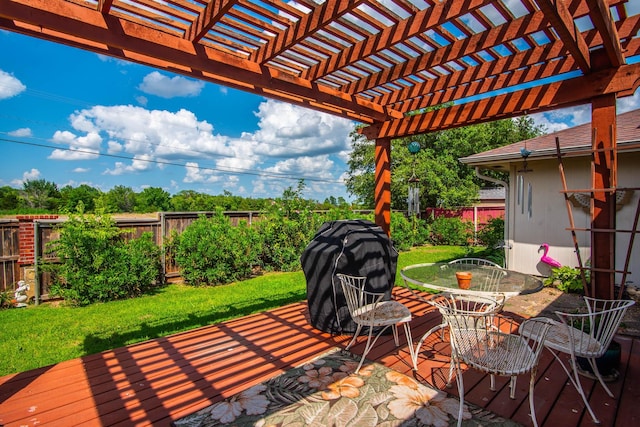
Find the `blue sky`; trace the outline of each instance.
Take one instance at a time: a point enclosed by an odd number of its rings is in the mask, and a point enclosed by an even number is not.
[[[5,31],[0,31],[0,184],[20,188],[25,180],[44,179],[54,182],[59,186],[87,184],[106,191],[117,185],[129,186],[138,192],[147,187],[161,187],[173,195],[183,189],[221,195],[225,190],[244,197],[278,197],[286,187],[297,187],[297,179],[306,179],[305,197],[322,201],[329,196],[350,198],[343,183],[350,146],[349,134],[355,126],[354,122],[216,85],[182,77],[168,72]],[[590,120],[590,106],[582,106],[533,116],[536,121],[552,131],[584,123]],[[619,112],[639,108],[640,98],[637,92],[634,97],[619,99]]]

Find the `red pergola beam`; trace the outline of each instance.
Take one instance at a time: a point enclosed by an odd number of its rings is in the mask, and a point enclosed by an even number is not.
[[[536,2],[555,30],[580,68],[584,73],[588,73],[591,69],[591,64],[588,44],[586,42],[577,27],[570,12],[567,8],[564,2],[556,0],[536,0]]]
[[[506,118],[563,107],[587,103],[593,98],[605,94],[618,94],[631,95],[640,84],[640,64],[632,64],[575,78],[505,94],[407,117],[402,119],[388,121],[363,128],[359,131],[371,140],[388,137],[396,138],[480,123],[501,118]]]

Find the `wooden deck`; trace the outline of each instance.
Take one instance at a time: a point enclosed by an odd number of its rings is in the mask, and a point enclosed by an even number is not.
[[[308,324],[306,303],[298,303],[267,312],[119,349],[68,361],[47,367],[0,378],[0,425],[9,426],[28,425],[93,426],[169,425],[172,421],[278,374],[336,346],[344,347],[350,337],[335,337],[315,329]],[[640,340],[619,336],[623,352],[620,379],[609,385],[617,398],[611,399],[592,381],[584,381],[593,409],[600,418],[603,427],[640,425]],[[536,390],[536,407],[539,423],[545,426],[584,426],[595,425],[585,410],[580,397],[570,384],[561,368],[545,350],[541,360]],[[469,370],[464,376],[466,400],[525,425],[531,425],[527,401],[528,376],[519,379],[515,401],[508,398],[507,379],[498,379],[499,391],[489,392],[488,377]],[[439,388],[444,388],[444,376],[448,371],[448,346],[434,336],[422,349],[417,378]],[[385,336],[369,356],[394,369],[412,375],[412,370],[406,342],[396,349],[391,336]],[[416,317],[411,323],[415,340],[440,320],[440,316],[415,299],[405,290],[398,289],[397,298],[409,306]],[[354,354],[362,350],[363,345],[353,347]],[[456,386],[445,390],[456,395]]]

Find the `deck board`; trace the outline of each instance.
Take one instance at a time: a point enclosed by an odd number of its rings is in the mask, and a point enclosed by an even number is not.
[[[51,366],[0,378],[0,425],[121,426],[141,425],[168,426],[172,421],[277,375],[335,347],[345,347],[351,338],[318,331],[310,325],[306,303],[296,303],[266,312],[141,343],[59,363]],[[635,386],[640,379],[640,345],[637,339],[619,336],[623,351],[623,363],[620,380],[609,385],[617,398],[610,399],[601,388],[588,379],[583,382],[591,398],[592,405],[605,427],[634,425],[640,422],[640,388]],[[594,426],[580,398],[553,357],[545,350],[541,359],[536,385],[536,409],[539,423],[543,426]],[[515,400],[509,399],[508,378],[497,378],[497,392],[489,391],[489,377],[473,370],[464,373],[465,400],[526,425],[531,425],[528,398],[529,375],[519,376]],[[437,332],[428,338],[421,349],[416,378],[456,396],[458,387],[446,388],[450,349]],[[404,333],[400,332],[400,347],[396,348],[391,334],[383,336],[368,357],[401,372],[414,375]],[[411,324],[414,343],[427,331],[440,322],[440,316],[432,307],[427,306],[405,290],[398,289],[395,296],[411,309],[415,317]],[[350,350],[360,355],[364,346],[364,336]]]

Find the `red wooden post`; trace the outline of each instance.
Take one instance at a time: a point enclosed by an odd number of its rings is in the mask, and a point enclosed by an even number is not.
[[[391,173],[390,169],[391,161],[391,138],[376,138],[375,157],[375,192],[374,196],[375,202],[375,222],[389,235],[391,235],[390,217],[391,209]]]
[[[592,99],[592,139],[593,159],[591,175],[593,193],[591,217],[591,262],[593,270],[591,276],[591,295],[597,298],[614,299],[615,269],[615,233],[611,231],[616,229],[615,193],[605,189],[615,188],[617,184],[617,168],[615,151],[616,145],[616,94],[609,94]]]

